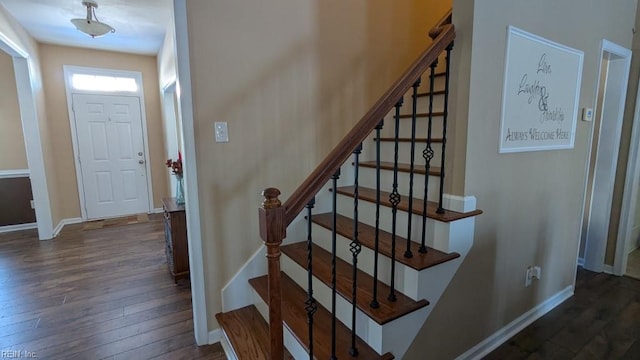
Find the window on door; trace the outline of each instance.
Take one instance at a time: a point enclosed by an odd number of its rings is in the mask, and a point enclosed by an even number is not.
[[[122,77],[108,76],[84,74],[73,74],[71,77],[71,84],[74,89],[78,90],[102,92],[130,92],[134,93],[138,91],[138,86],[135,78],[129,77]]]

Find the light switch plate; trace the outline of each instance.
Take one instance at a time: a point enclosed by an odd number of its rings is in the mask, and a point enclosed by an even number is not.
[[[583,108],[582,120],[585,121],[592,121],[593,117],[593,108]]]
[[[215,136],[215,141],[218,142],[229,142],[229,139],[227,122],[215,122],[214,124]]]

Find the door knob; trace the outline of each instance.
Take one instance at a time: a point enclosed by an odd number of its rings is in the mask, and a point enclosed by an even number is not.
[[[144,160],[139,160],[139,164],[144,164]]]

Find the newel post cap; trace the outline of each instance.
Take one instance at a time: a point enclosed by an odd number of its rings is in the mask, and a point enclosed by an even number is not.
[[[281,202],[278,198],[278,197],[281,193],[279,189],[275,188],[268,188],[264,190],[263,190],[262,194],[264,198],[262,205],[263,209],[272,209],[277,208],[281,206]]]

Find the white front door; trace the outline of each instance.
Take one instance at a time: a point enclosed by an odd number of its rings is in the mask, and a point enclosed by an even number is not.
[[[139,98],[134,96],[91,95],[73,94],[73,110],[75,118],[77,140],[82,179],[81,183],[84,196],[84,206],[88,219],[94,219],[149,212],[148,190],[140,102]]]

